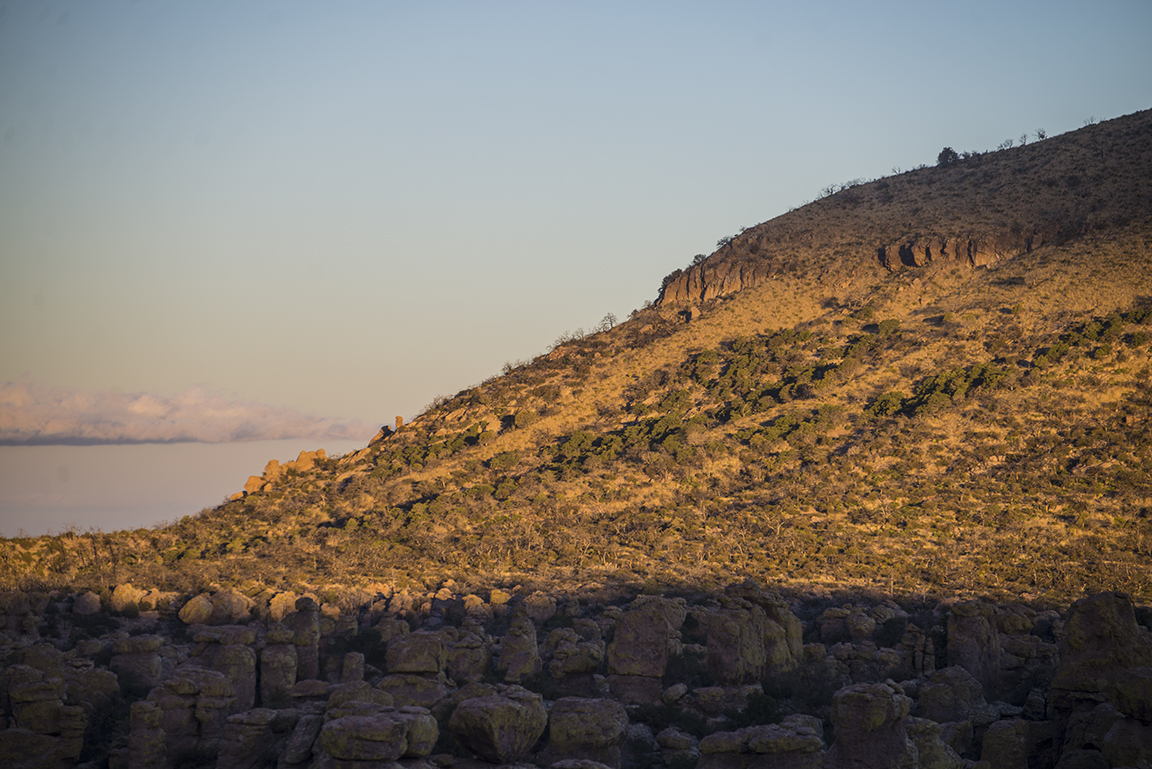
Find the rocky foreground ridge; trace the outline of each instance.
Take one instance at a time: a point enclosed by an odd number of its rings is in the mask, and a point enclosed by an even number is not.
[[[477,767],[516,764],[582,769],[691,769],[888,769],[1097,769],[1150,766],[1152,756],[1152,608],[1135,606],[1126,594],[1106,592],[1079,600],[1065,612],[969,600],[919,607],[876,599],[839,605],[828,597],[782,597],[750,581],[691,597],[641,595],[615,606],[567,595],[494,591],[486,596],[457,594],[450,585],[433,594],[381,591],[358,608],[287,593],[206,592],[188,600],[122,585],[108,595],[8,593],[0,601],[0,646],[6,661],[0,676],[0,764],[7,767],[254,768]]]

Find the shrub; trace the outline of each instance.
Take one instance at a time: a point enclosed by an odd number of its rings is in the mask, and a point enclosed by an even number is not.
[[[520,458],[519,453],[515,451],[508,451],[497,455],[489,461],[489,468],[495,471],[504,471],[515,466],[519,462]]]
[[[493,494],[497,499],[502,500],[508,499],[515,491],[517,487],[517,482],[513,479],[504,479],[495,490]]]
[[[958,153],[952,147],[944,147],[939,154],[937,158],[937,162],[938,166],[943,167],[951,166],[959,162],[960,158]]]
[[[538,420],[539,416],[535,411],[528,409],[524,409],[517,413],[514,420],[514,424],[516,428],[524,428],[532,424]]]
[[[904,393],[897,391],[891,391],[880,396],[866,409],[866,413],[873,417],[878,418],[891,416],[899,412],[903,407],[906,397]]]

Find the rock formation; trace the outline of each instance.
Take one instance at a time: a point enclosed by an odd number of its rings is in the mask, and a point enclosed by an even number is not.
[[[1102,593],[1076,602],[1065,616],[1021,606],[944,602],[916,619],[932,628],[950,665],[935,671],[928,637],[896,603],[809,606],[789,602],[751,582],[693,599],[641,596],[622,606],[584,605],[566,597],[499,592],[470,600],[444,592],[372,598],[354,618],[325,610],[310,596],[292,596],[292,611],[276,617],[272,599],[253,607],[238,624],[184,624],[183,619],[211,619],[234,599],[224,590],[190,597],[181,611],[140,616],[98,638],[40,637],[46,607],[82,606],[82,612],[61,612],[91,623],[87,596],[5,595],[10,620],[0,638],[6,666],[0,674],[0,763],[15,767],[187,767],[315,769],[392,766],[511,764],[521,762],[576,769],[664,766],[676,769],[929,769],[1088,769],[1145,766],[1152,758],[1152,639],[1124,594]]]

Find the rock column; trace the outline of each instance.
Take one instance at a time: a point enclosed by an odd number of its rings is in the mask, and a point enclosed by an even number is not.
[[[260,701],[262,706],[268,708],[280,708],[289,707],[292,702],[291,691],[296,682],[298,661],[297,648],[293,643],[294,633],[282,625],[268,631],[265,639],[266,645],[260,654]]]
[[[319,649],[320,634],[319,607],[313,599],[306,597],[296,600],[296,613],[291,620],[291,626],[294,632],[293,642],[296,646],[297,658],[297,680],[316,679],[320,678]]]

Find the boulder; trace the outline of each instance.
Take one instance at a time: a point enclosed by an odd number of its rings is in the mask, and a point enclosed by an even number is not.
[[[933,640],[920,628],[916,624],[909,623],[895,649],[900,656],[902,667],[921,677],[931,675],[935,670],[935,646]]]
[[[777,725],[769,725],[749,727],[747,745],[749,751],[754,753],[780,755],[790,753],[814,756],[824,750],[823,733],[823,724],[820,719],[802,714],[793,714]]]
[[[857,606],[848,615],[844,621],[850,638],[855,642],[871,640],[876,628],[876,622],[866,611],[863,607]]]
[[[333,686],[319,679],[305,679],[297,682],[293,687],[291,693],[294,701],[298,704],[302,704],[326,701]]]
[[[496,685],[474,682],[466,684],[436,704],[431,711],[441,725],[445,725],[455,708],[461,703],[466,700],[483,697],[497,696],[500,692]]]
[[[138,607],[139,601],[147,595],[147,591],[136,588],[129,583],[118,585],[113,591],[109,603],[111,609],[117,612],[123,612],[130,604]]]
[[[101,611],[101,601],[99,595],[91,592],[85,592],[76,596],[73,602],[72,609],[72,613],[83,616],[93,615]]]
[[[342,684],[363,681],[365,673],[365,657],[363,653],[357,652],[349,652],[344,655],[342,660],[340,681]]]
[[[386,644],[390,643],[397,637],[410,633],[410,627],[407,621],[393,617],[383,617],[373,628],[380,636],[381,642]]]
[[[1111,765],[1101,751],[1093,749],[1074,749],[1063,751],[1054,769],[1110,769]]]
[[[252,600],[242,594],[230,590],[219,592],[212,596],[211,600],[213,608],[211,618],[206,624],[217,625],[226,625],[236,623],[249,617],[253,604]]]
[[[41,734],[59,734],[61,715],[66,686],[64,677],[46,677],[42,671],[26,665],[16,665],[4,671],[7,680],[4,693],[15,722],[6,724]]]
[[[255,650],[249,646],[238,644],[223,645],[213,658],[213,669],[222,673],[232,682],[236,699],[236,709],[247,710],[255,706],[257,690],[257,658]]]
[[[484,759],[496,763],[513,763],[525,757],[543,733],[548,721],[541,695],[526,690],[518,686],[511,686],[501,694],[465,700],[458,705],[450,717],[448,728],[457,741]]]
[[[970,720],[955,722],[948,722],[940,724],[942,741],[959,755],[964,756],[972,745],[975,734],[975,730]]]
[[[493,608],[480,597],[474,594],[464,595],[462,600],[465,612],[467,616],[481,623],[489,622],[494,616]]]
[[[694,709],[708,716],[719,717],[728,712],[741,710],[745,708],[750,698],[764,693],[761,684],[746,684],[748,685],[721,687],[701,687],[693,689],[688,699]]]
[[[187,625],[207,624],[211,620],[214,608],[210,597],[206,592],[196,596],[186,603],[178,613],[178,618]]]
[[[121,695],[118,677],[110,670],[94,667],[80,667],[73,670],[66,680],[66,702],[82,706],[90,716],[108,712],[115,702]]]
[[[386,709],[367,715],[341,717],[329,721],[321,728],[317,743],[324,753],[340,761],[395,761],[403,757],[418,758],[430,754],[439,735],[435,719],[424,709],[399,710]]]
[[[269,602],[269,618],[274,622],[280,623],[291,613],[295,610],[295,602],[299,599],[294,593],[286,592],[281,592],[273,596]]]
[[[675,764],[697,766],[700,756],[697,738],[671,725],[656,735],[655,739],[660,748],[661,756],[665,765],[670,767]]]
[[[794,714],[778,724],[747,727],[733,732],[715,732],[699,742],[700,759],[697,769],[822,769],[825,757],[825,747],[822,736],[822,722],[814,717]]]
[[[595,761],[616,769],[621,769],[621,748],[625,740],[628,724],[628,716],[623,706],[613,700],[566,697],[554,702],[548,717],[549,739],[548,762],[569,759],[581,759]]]

